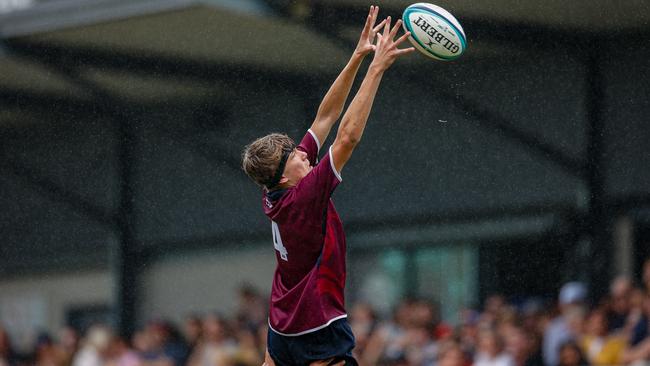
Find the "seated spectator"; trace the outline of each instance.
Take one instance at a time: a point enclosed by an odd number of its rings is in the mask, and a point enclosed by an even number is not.
[[[622,332],[621,335],[625,337],[627,341],[630,345],[635,345],[645,338],[648,334],[648,318],[644,313],[645,292],[639,288],[633,288],[630,297],[630,311],[626,320],[626,323]]]
[[[260,348],[257,343],[256,328],[245,327],[236,330],[236,348],[231,358],[232,364],[238,366],[259,366],[263,361],[264,352],[260,352]]]
[[[559,301],[560,315],[553,319],[548,325],[544,332],[543,345],[543,355],[544,361],[547,366],[556,366],[559,362],[559,351],[560,345],[570,340],[574,340],[577,338],[576,327],[570,325],[576,321],[584,310],[584,304],[587,294],[586,288],[581,282],[570,282],[563,285],[560,291],[558,301]]]
[[[559,362],[557,366],[588,366],[589,364],[585,358],[579,345],[574,341],[569,341],[564,343],[560,346],[559,353]]]
[[[453,332],[452,328],[441,322],[433,302],[422,299],[408,299],[400,303],[396,309],[393,321],[380,325],[369,339],[366,347],[360,358],[363,365],[389,364],[391,365],[405,363],[411,365],[426,365],[433,364],[437,355],[436,340],[450,337]]]
[[[618,276],[611,282],[609,296],[607,318],[608,328],[608,332],[623,332],[628,321],[628,317],[631,309],[631,305],[630,301],[633,288],[630,278],[626,276]]]
[[[261,355],[266,353],[267,346],[268,324],[260,324],[256,329],[256,339],[257,341],[258,351]]]
[[[485,301],[484,309],[481,315],[481,323],[493,326],[504,309],[506,305],[506,301],[504,296],[499,294],[495,294],[489,296]]]
[[[84,338],[80,349],[73,359],[72,366],[103,366],[106,361],[111,339],[112,339],[112,331],[107,327],[103,325],[94,325],[88,329]]]
[[[56,346],[61,358],[64,365],[70,365],[74,356],[77,352],[79,347],[79,335],[77,331],[73,327],[69,326],[64,326],[59,330],[58,335],[58,342]]]
[[[64,366],[66,360],[62,351],[55,344],[50,335],[46,333],[43,333],[38,336],[36,343],[36,348],[34,356],[35,357],[34,364],[37,366]]]
[[[467,366],[471,364],[459,344],[455,342],[451,341],[444,341],[440,346],[439,353],[437,358],[438,362],[437,366]]]
[[[143,364],[149,366],[173,366],[174,361],[163,352],[162,345],[152,331],[151,327],[148,326],[143,329],[137,331],[133,336],[132,340],[133,346]]]
[[[236,351],[236,342],[229,336],[227,326],[225,319],[218,315],[214,314],[210,314],[203,320],[203,328],[204,336],[198,346],[190,357],[188,364],[191,366],[221,366],[228,365],[229,360],[232,358]]]
[[[0,366],[14,366],[16,361],[15,358],[15,354],[11,344],[11,342],[8,334],[2,326],[0,326]]]
[[[159,320],[150,323],[149,326],[157,346],[167,358],[171,359],[176,366],[181,366],[185,364],[189,355],[188,348],[180,332],[171,322],[163,320]]]
[[[359,359],[361,354],[364,352],[368,341],[372,333],[374,332],[377,325],[377,316],[373,308],[368,303],[358,303],[353,306],[349,316],[350,326],[355,336],[356,344],[355,348],[353,351],[357,359]]]
[[[548,321],[548,313],[545,309],[545,304],[539,299],[532,298],[525,301],[522,305],[520,310],[521,312],[521,325],[525,331],[531,334],[542,335],[547,321]]]
[[[596,309],[591,312],[588,318],[586,326],[586,333],[582,338],[580,342],[582,347],[583,352],[591,365],[616,365],[621,363],[624,349],[625,349],[625,339],[619,335],[615,334],[608,334],[608,329],[606,311],[602,309]]]
[[[191,314],[186,316],[183,327],[183,331],[184,335],[188,348],[189,355],[193,352],[196,346],[199,342],[202,336],[202,322],[201,317],[195,314]]]
[[[393,319],[383,323],[378,326],[376,331],[370,336],[366,348],[359,361],[363,365],[372,366],[404,358],[404,354],[401,341],[405,335],[407,327],[410,321],[410,312],[412,308],[413,301],[408,299],[402,301],[396,308],[393,313]]]
[[[111,341],[105,366],[139,366],[143,365],[143,362],[136,351],[130,348],[126,341],[121,336],[114,336]]]
[[[490,328],[482,328],[478,334],[478,346],[476,350],[476,355],[474,358],[474,366],[514,366],[514,359],[505,350],[503,341],[497,332]]]
[[[535,336],[527,332],[522,327],[514,327],[509,330],[505,336],[505,349],[507,353],[513,357],[514,365],[519,366],[543,366],[543,363],[540,346]]]
[[[404,357],[409,365],[431,366],[435,365],[438,350],[437,346],[432,337],[433,332],[432,329],[422,326],[414,326],[407,329],[403,340],[404,342]]]
[[[647,339],[640,343],[636,346],[631,348],[624,353],[623,360],[625,364],[637,366],[647,366],[650,362],[650,339]]]
[[[650,328],[650,295],[646,295],[644,299],[642,308],[643,312],[639,320],[639,324],[635,327],[635,335],[624,352],[622,361],[628,364],[638,365],[647,364],[650,359],[650,336],[648,333],[648,328]]]
[[[236,319],[240,322],[242,326],[255,327],[260,324],[266,324],[268,315],[268,307],[265,301],[259,293],[252,285],[246,283],[241,285],[238,291],[238,308],[235,315]]]
[[[465,309],[460,311],[460,323],[457,330],[459,341],[459,345],[464,353],[468,355],[473,355],[476,350],[476,345],[479,329],[480,314],[476,311],[471,309]]]

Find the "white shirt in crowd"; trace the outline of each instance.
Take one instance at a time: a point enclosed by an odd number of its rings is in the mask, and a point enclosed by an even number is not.
[[[515,366],[514,359],[507,353],[503,352],[493,357],[487,354],[483,353],[478,353],[475,358],[473,366]]]

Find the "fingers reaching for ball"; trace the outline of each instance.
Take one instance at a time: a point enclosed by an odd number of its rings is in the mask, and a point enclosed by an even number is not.
[[[391,40],[392,39],[394,39],[402,23],[402,21],[400,18],[394,25],[391,30],[390,33]]]
[[[379,6],[371,6],[363,29],[358,43],[355,52],[359,54],[364,56],[369,53],[373,51],[375,48],[374,42],[376,34],[381,27],[383,27],[386,20],[384,20],[375,26],[375,25],[379,11]]]
[[[383,71],[389,68],[395,60],[399,56],[413,52],[415,49],[412,47],[401,49],[396,47],[405,41],[410,36],[410,32],[407,32],[396,40],[395,38],[402,24],[402,20],[397,20],[391,28],[391,17],[387,17],[384,24],[383,33],[377,33],[377,39],[375,47],[375,55],[370,67],[375,67]]]

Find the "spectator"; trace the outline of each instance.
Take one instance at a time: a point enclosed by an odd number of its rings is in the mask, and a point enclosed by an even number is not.
[[[575,340],[577,335],[575,327],[571,327],[571,321],[576,321],[584,310],[584,303],[587,293],[585,286],[579,282],[569,282],[562,287],[559,294],[559,299],[560,315],[552,320],[544,331],[543,348],[543,355],[544,361],[547,366],[556,366],[559,362],[559,351],[560,345],[570,340]]]
[[[364,352],[371,334],[374,332],[377,325],[377,316],[373,308],[368,303],[358,303],[353,306],[350,315],[350,326],[355,336],[356,344],[355,348],[353,351],[356,359],[360,359]]]
[[[525,331],[531,334],[539,335],[541,336],[547,324],[547,316],[544,310],[544,305],[542,301],[538,299],[529,299],[522,304],[521,311],[521,325]]]
[[[475,353],[476,349],[476,342],[478,335],[480,314],[476,311],[472,309],[463,309],[460,313],[460,322],[457,330],[459,341],[459,345],[464,352],[471,355]]]
[[[452,341],[448,341],[443,343],[440,347],[438,358],[438,366],[467,366],[469,363],[463,351],[458,343]]]
[[[591,312],[588,318],[586,329],[586,335],[582,338],[581,343],[583,352],[590,364],[595,365],[616,365],[621,363],[624,349],[625,349],[625,339],[619,335],[609,335],[607,322],[606,311],[600,309],[596,309]]]
[[[150,327],[145,327],[145,328],[136,332],[133,336],[133,346],[143,364],[149,366],[173,366],[173,360],[166,356],[163,351],[160,344],[156,340],[155,336],[152,332]]]
[[[650,336],[648,333],[648,328],[650,328],[650,294],[646,294],[643,303],[643,313],[639,320],[639,324],[635,327],[635,333],[623,355],[623,361],[627,364],[639,365],[646,363],[650,358]]]
[[[410,318],[410,312],[412,308],[413,301],[409,299],[404,299],[396,308],[394,312],[393,319],[378,326],[377,331],[372,334],[369,339],[365,351],[360,360],[360,364],[370,366],[376,365],[382,362],[386,363],[392,361],[396,361],[404,358],[403,341]]]
[[[437,353],[437,346],[432,337],[433,331],[429,326],[429,328],[419,325],[407,328],[403,341],[404,341],[404,352],[403,356],[409,365],[434,366],[436,361]]]
[[[559,361],[558,366],[588,366],[589,364],[586,360],[579,345],[574,341],[571,340],[564,343],[560,346],[559,353]]]
[[[238,321],[243,322],[242,326],[255,327],[261,324],[266,324],[267,318],[267,305],[255,288],[249,284],[242,284],[238,291],[239,307],[237,311],[236,317]]]
[[[607,315],[608,331],[612,332],[616,331],[623,332],[627,323],[631,308],[631,304],[630,301],[633,288],[630,278],[626,276],[617,276],[612,282],[610,286],[609,301],[609,307]]]
[[[101,325],[96,325],[89,328],[83,341],[80,349],[73,359],[72,366],[103,366],[106,360],[112,336],[111,330],[105,326]]]
[[[514,366],[514,360],[512,356],[505,351],[503,341],[497,332],[491,328],[484,328],[479,331],[478,338],[478,343],[477,350],[474,362],[474,366]]]
[[[105,366],[141,366],[143,363],[137,352],[130,348],[127,343],[122,337],[118,336],[114,336],[111,341],[107,359]]]
[[[485,301],[484,310],[481,316],[481,323],[490,325],[488,326],[493,326],[504,309],[506,302],[505,297],[499,294],[495,294],[488,297]]]
[[[515,366],[543,366],[543,362],[539,343],[534,335],[530,334],[520,327],[514,327],[509,330],[505,336],[505,351],[512,356]]]
[[[647,339],[635,346],[625,352],[623,356],[623,360],[626,364],[636,366],[647,366],[650,362],[650,341]]]
[[[630,310],[627,317],[626,322],[623,328],[619,333],[629,344],[633,345],[637,343],[646,336],[647,328],[647,320],[644,315],[643,306],[645,295],[645,293],[642,289],[633,287],[631,291],[629,300],[630,306]]]
[[[1,325],[0,328],[0,366],[15,366],[15,355],[10,341],[9,336],[5,330]]]
[[[503,347],[505,347],[505,342],[514,335],[518,335],[519,334],[518,330],[520,321],[520,318],[516,308],[510,305],[504,305],[501,310],[497,317],[496,322],[491,328],[495,330],[497,334],[497,336],[501,341],[503,343]],[[514,358],[514,354],[506,350],[509,355]]]
[[[236,336],[237,344],[232,357],[232,364],[239,366],[258,366],[262,364],[264,352],[260,352],[260,348],[257,343],[256,328],[246,327],[245,328],[241,328],[236,331]]]
[[[265,354],[267,346],[268,326],[267,324],[261,324],[257,327],[256,331],[257,343],[259,351],[261,354]]]
[[[185,364],[189,355],[188,348],[179,330],[168,321],[160,320],[149,323],[149,327],[155,344],[155,348],[164,355],[164,357],[172,360],[175,366],[181,366]]]
[[[444,338],[452,335],[452,330],[440,321],[434,306],[430,301],[423,300],[406,299],[399,304],[394,313],[393,321],[380,325],[377,330],[370,337],[360,360],[363,365],[388,364],[392,365],[405,363],[418,365],[423,364],[432,364],[435,360],[437,351],[434,338]]]
[[[220,315],[212,314],[206,317],[203,322],[203,326],[204,336],[200,343],[196,348],[194,352],[190,357],[189,362],[190,366],[225,366],[233,356],[236,351],[236,344],[228,335],[225,318],[224,320]]]
[[[37,366],[63,366],[65,361],[63,355],[58,347],[56,347],[50,335],[46,333],[43,333],[38,336],[36,343],[36,347],[34,364]]]
[[[58,343],[56,346],[62,360],[62,365],[71,365],[74,356],[77,352],[79,347],[79,335],[77,331],[73,328],[69,326],[65,326],[59,330],[58,335]]]
[[[195,314],[189,314],[185,319],[183,328],[184,332],[185,339],[187,343],[188,349],[188,353],[191,354],[199,342],[202,336],[202,322],[201,317]]]

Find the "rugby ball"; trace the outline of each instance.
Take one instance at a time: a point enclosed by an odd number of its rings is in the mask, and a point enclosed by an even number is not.
[[[443,8],[429,3],[416,3],[407,7],[403,12],[402,19],[404,30],[410,32],[409,40],[415,48],[427,56],[438,60],[449,61],[456,59],[462,55],[466,48],[466,37],[462,27],[456,18]]]

